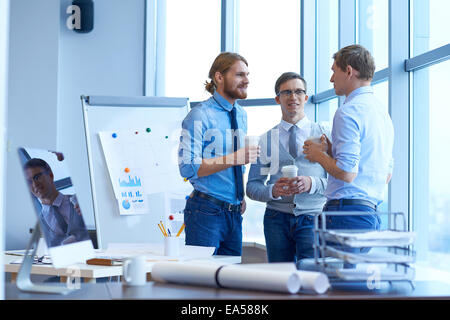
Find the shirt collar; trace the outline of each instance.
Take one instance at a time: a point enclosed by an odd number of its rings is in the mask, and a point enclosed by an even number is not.
[[[229,112],[232,110],[233,106],[222,96],[216,91],[215,91],[213,95],[214,100],[218,103],[217,104],[225,110]]]
[[[294,125],[301,129],[305,129],[305,128],[310,122],[306,115]],[[289,130],[294,124],[292,124],[282,119],[280,124],[281,126],[284,130],[289,131]]]
[[[361,94],[368,93],[373,93],[373,89],[372,86],[362,86],[364,87],[360,87],[351,92],[346,98],[344,102],[344,104],[349,102],[355,97]]]
[[[60,207],[64,199],[64,197],[59,191],[58,194],[54,201],[53,200],[52,206]]]

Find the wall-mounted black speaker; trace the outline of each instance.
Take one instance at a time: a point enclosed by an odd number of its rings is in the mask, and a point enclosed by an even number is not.
[[[78,6],[80,9],[80,18],[81,22],[80,24],[80,28],[74,28],[74,31],[80,33],[87,33],[93,30],[94,24],[94,4],[92,0],[74,0],[72,3],[73,6]]]

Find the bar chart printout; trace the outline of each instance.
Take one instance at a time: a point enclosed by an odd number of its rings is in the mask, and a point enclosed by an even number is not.
[[[119,211],[121,215],[140,214],[144,214],[148,213],[147,202],[144,193],[143,185],[141,181],[140,175],[135,170],[134,172],[130,171],[129,173],[125,173],[119,176],[117,181],[118,189],[118,195],[117,199],[119,207]]]

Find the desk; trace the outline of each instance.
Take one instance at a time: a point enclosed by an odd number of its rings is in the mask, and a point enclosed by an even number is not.
[[[436,299],[450,300],[450,285],[443,283],[427,281],[415,281],[416,290],[412,289],[409,283],[397,282],[390,285],[386,283],[379,290],[369,290],[364,285],[348,284],[341,286],[337,285],[325,294],[319,295],[308,293],[291,294],[273,293],[254,291],[212,288],[208,287],[158,283],[151,281],[144,286],[136,287],[129,287],[119,283],[81,283],[81,289],[64,296],[60,295],[37,294],[20,292],[14,284],[6,283],[6,300],[46,299],[69,300],[80,299],[85,300],[98,299],[102,300],[119,299],[156,299],[179,300],[312,300],[345,300],[360,299],[375,300]]]
[[[39,275],[56,276],[61,277],[61,282],[66,282],[67,278],[76,276],[84,279],[84,282],[95,283],[97,278],[122,276],[122,266],[105,266],[81,264],[76,264],[68,268],[55,268],[51,265],[37,264],[33,264],[31,270],[31,274]],[[4,254],[4,260],[5,265],[4,267],[5,273],[11,273],[12,282],[15,282],[18,273],[20,268],[21,264],[11,264],[11,262],[20,258],[19,256]],[[221,256],[217,255],[202,259],[192,259],[192,261],[216,261],[221,263],[230,264],[241,263],[241,256]],[[154,262],[147,262],[147,279],[150,280],[150,275]]]

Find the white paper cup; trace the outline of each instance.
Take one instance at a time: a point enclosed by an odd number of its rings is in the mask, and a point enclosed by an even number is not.
[[[314,143],[321,144],[321,136],[312,136],[308,138],[307,137],[306,141],[312,141]]]
[[[164,255],[167,256],[179,256],[180,252],[180,238],[175,236],[164,237]]]
[[[288,178],[293,178],[297,177],[298,173],[298,169],[297,166],[293,165],[288,165],[290,166],[286,166],[282,167],[281,172],[282,172],[282,176]]]
[[[246,136],[245,139],[245,146],[257,146],[259,145],[260,137],[258,136]]]

